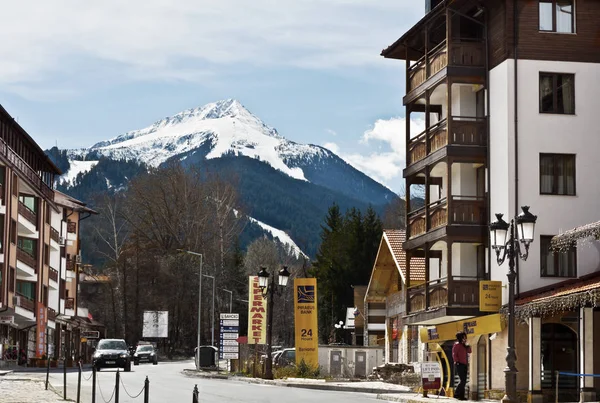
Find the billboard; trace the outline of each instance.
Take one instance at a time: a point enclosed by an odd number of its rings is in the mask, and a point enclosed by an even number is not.
[[[307,365],[308,364],[313,367],[318,367],[318,324],[317,301],[317,287],[315,278],[296,278],[294,281],[294,300],[295,322],[295,337],[296,359],[296,365],[300,364],[303,359]]]
[[[143,316],[143,333],[142,337],[147,338],[168,338],[168,311],[144,311]]]
[[[248,329],[248,344],[266,344],[266,321],[267,315],[266,313],[267,303],[266,299],[262,297],[262,292],[259,286],[258,276],[250,276],[249,280]]]

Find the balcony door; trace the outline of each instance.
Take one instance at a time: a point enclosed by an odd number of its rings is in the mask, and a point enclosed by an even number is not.
[[[483,89],[476,92],[476,116],[477,118],[481,118],[485,117],[485,89]]]

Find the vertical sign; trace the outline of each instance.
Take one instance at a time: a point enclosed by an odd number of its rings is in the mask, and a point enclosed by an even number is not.
[[[46,308],[43,304],[38,302],[38,308],[36,326],[37,330],[36,335],[36,348],[37,356],[41,357],[45,354],[46,326]]]
[[[259,283],[258,276],[249,276],[249,302],[248,306],[249,311],[248,316],[248,344],[266,344],[266,299],[263,298]]]
[[[239,314],[235,313],[220,313],[220,338],[219,351],[220,359],[239,359],[239,344],[237,340],[239,336]]]
[[[296,278],[294,281],[294,297],[295,319],[295,336],[296,358],[296,364],[299,365],[303,361],[313,367],[318,367],[318,329],[317,296],[316,278]]]
[[[480,281],[479,300],[479,310],[482,312],[499,312],[502,304],[502,281]]]

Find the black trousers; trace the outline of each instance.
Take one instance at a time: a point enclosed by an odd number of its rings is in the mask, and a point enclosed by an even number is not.
[[[456,363],[455,366],[457,373],[459,377],[459,382],[455,390],[454,397],[458,399],[465,399],[465,389],[467,377],[467,365],[459,363]]]

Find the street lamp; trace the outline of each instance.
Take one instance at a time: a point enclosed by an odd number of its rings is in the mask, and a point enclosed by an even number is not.
[[[202,293],[202,272],[203,258],[203,254],[182,249],[176,249],[180,252],[200,257],[199,276],[199,288],[198,307],[197,330],[197,347],[195,360],[196,364],[196,368],[199,369],[200,365],[199,359],[200,355],[201,335],[201,305],[202,297],[201,299]]]
[[[258,274],[259,284],[263,298],[267,298],[267,331],[266,335],[267,341],[267,354],[265,366],[265,379],[273,379],[272,368],[272,332],[273,310],[273,306],[276,287],[274,286],[269,287],[269,274],[266,269],[267,268],[262,266]],[[286,287],[290,274],[285,265],[279,272],[278,281],[279,286]],[[274,271],[272,274],[273,285],[274,284],[275,276]],[[282,289],[277,288],[278,296]]]
[[[223,289],[221,290],[230,294],[230,295],[229,312],[232,313],[232,305],[233,297],[232,299],[233,293],[233,291],[225,289]]]
[[[523,260],[527,259],[530,245],[534,238],[534,230],[537,217],[529,212],[529,206],[521,206],[522,213],[510,221],[510,224],[503,220],[503,214],[496,214],[497,221],[490,224],[490,245],[495,250],[498,266],[502,265],[507,257],[509,262],[508,282],[509,286],[508,293],[509,300],[508,313],[508,339],[505,374],[505,389],[506,393],[501,402],[506,403],[517,403],[516,384],[517,371],[516,367],[515,334],[515,281],[516,277],[515,266],[515,260],[516,256]],[[521,249],[521,242],[525,248],[523,253]]]
[[[215,335],[214,329],[215,319],[214,321],[215,308],[215,304],[214,306],[215,300],[215,277],[210,275],[203,274],[204,277],[211,278],[213,282],[212,295],[212,302],[211,323],[211,345],[215,347],[214,338],[214,333]]]

